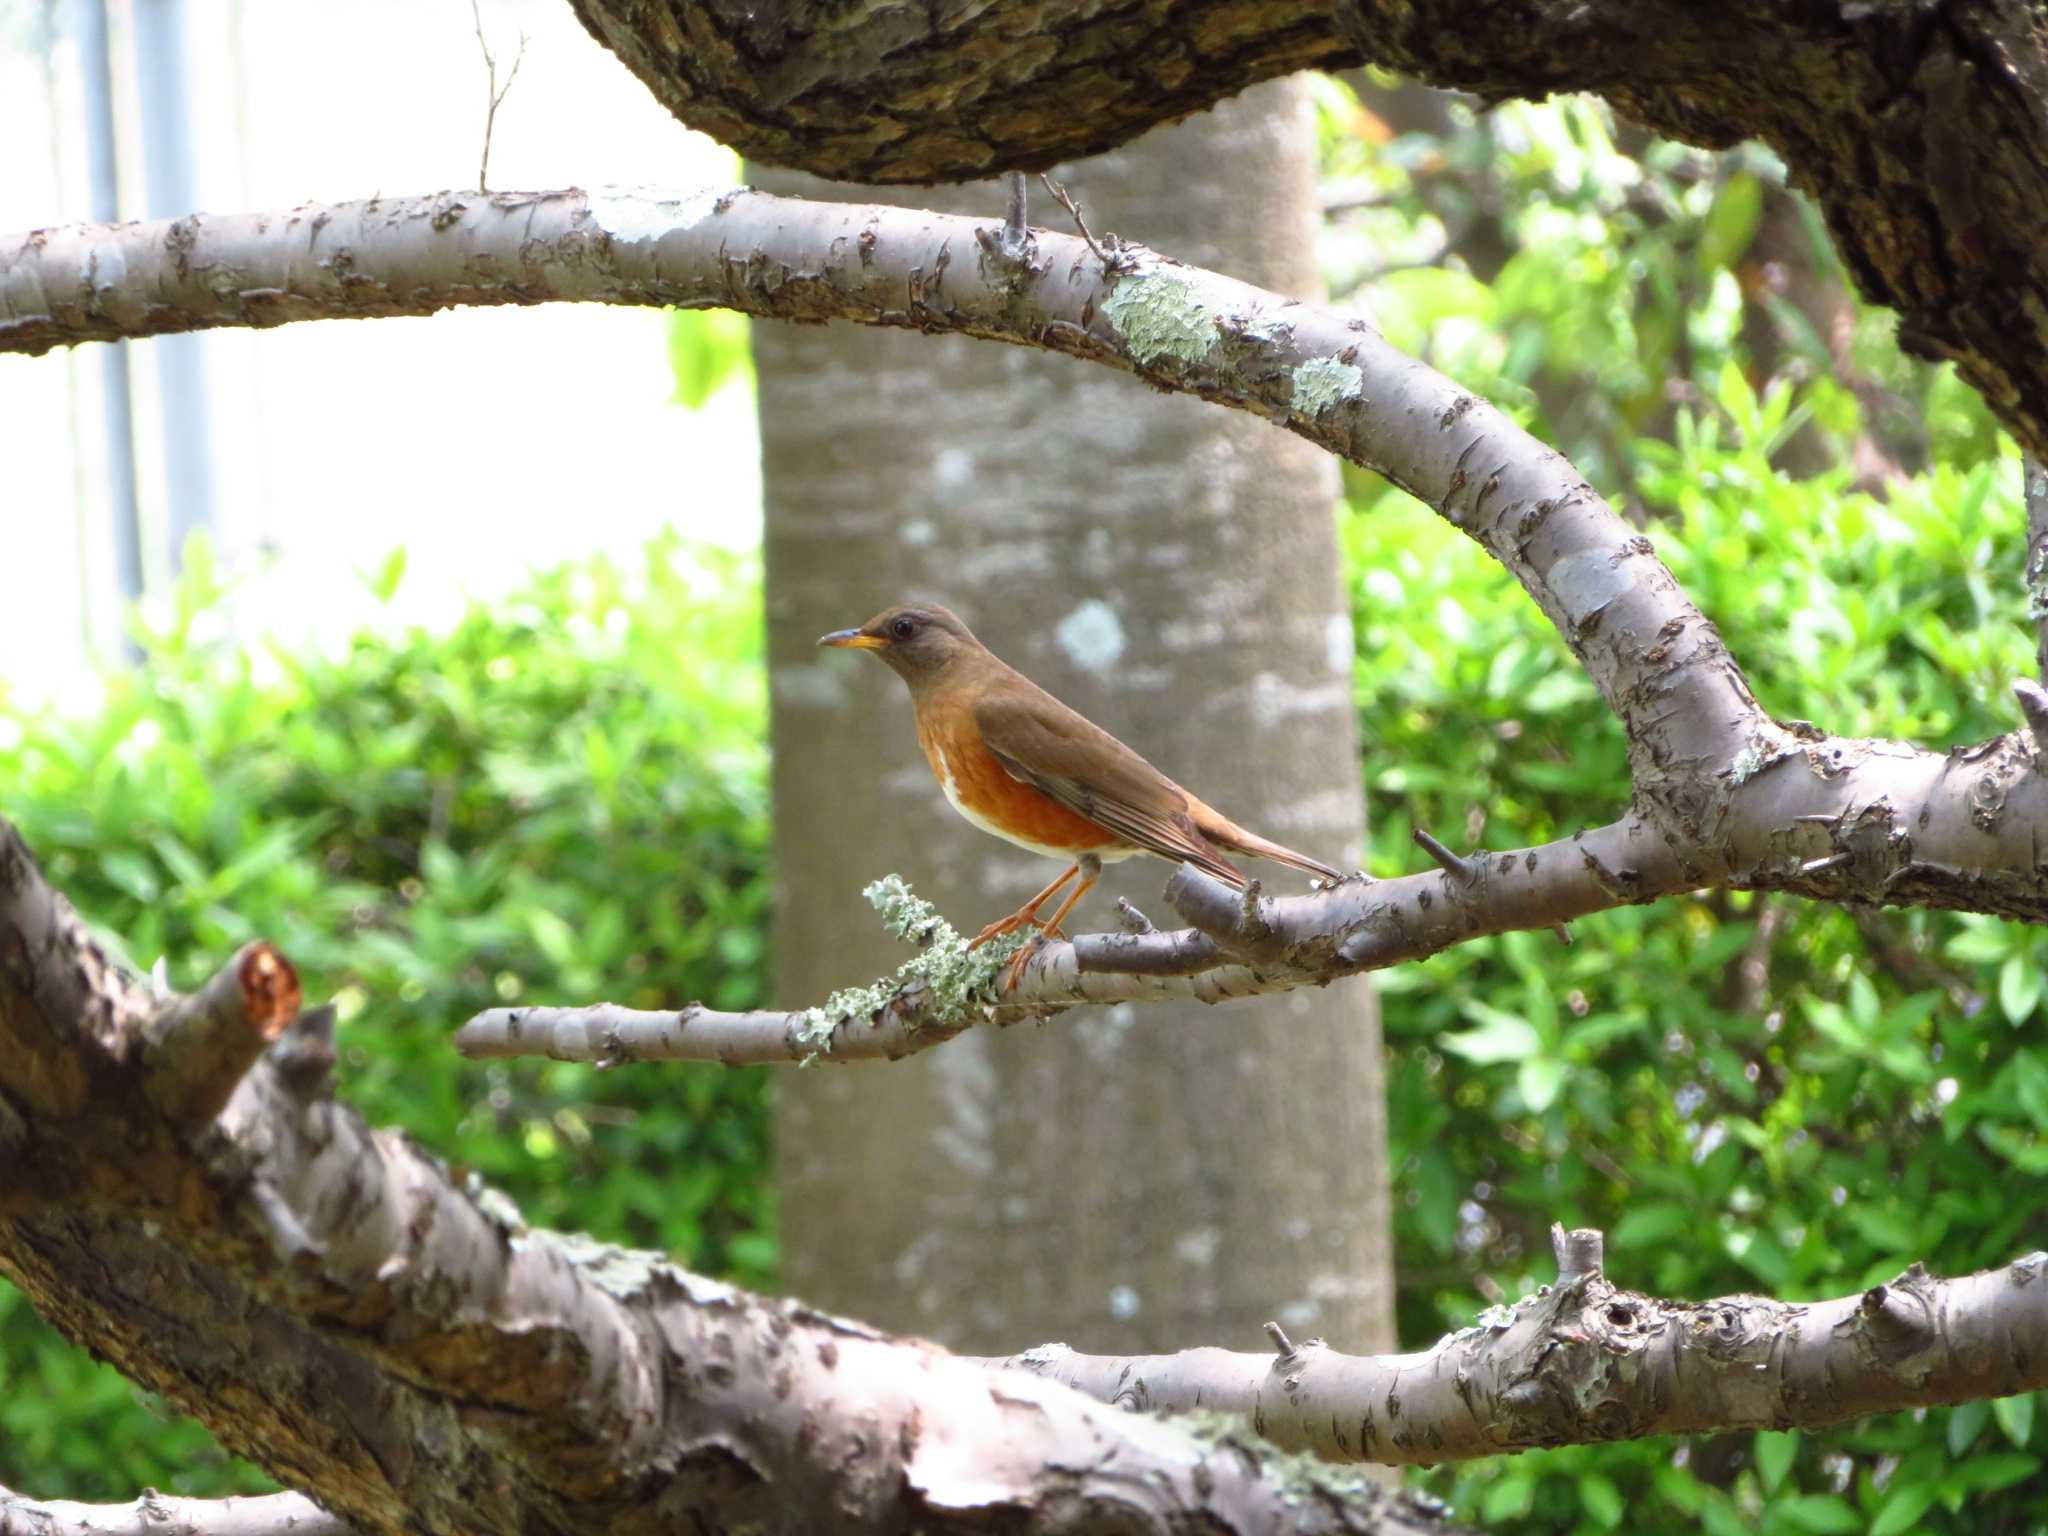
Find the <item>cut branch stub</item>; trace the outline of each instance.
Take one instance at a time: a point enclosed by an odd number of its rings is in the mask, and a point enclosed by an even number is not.
[[[297,974],[283,955],[267,942],[249,944],[197,992],[170,1005],[144,1032],[144,1088],[168,1119],[189,1129],[210,1122],[220,1113],[251,1066],[297,1017],[301,998]]]

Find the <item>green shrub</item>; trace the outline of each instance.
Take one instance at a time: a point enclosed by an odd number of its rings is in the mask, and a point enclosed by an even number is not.
[[[1545,933],[1484,939],[1384,976],[1402,1339],[1418,1344],[1551,1277],[1548,1224],[1603,1226],[1617,1283],[1686,1299],[1749,1290],[1795,1300],[1842,1294],[1891,1277],[1915,1258],[1950,1273],[1996,1264],[2048,1243],[2048,1054],[2040,1033],[2043,940],[2039,930],[1971,916],[1848,910],[1786,898],[1722,892],[1582,919],[1569,950]],[[1657,548],[1720,629],[1769,710],[1848,734],[1898,735],[1941,749],[2013,728],[2010,682],[2035,666],[2020,569],[2026,544],[2016,456],[1929,473],[1878,501],[1845,493],[1838,477],[1800,483],[1774,473],[1767,455],[1791,403],[1782,392],[1760,401],[1731,367],[1706,413],[1681,417],[1675,444],[1639,443]],[[1358,685],[1378,873],[1418,868],[1407,834],[1419,822],[1457,846],[1520,847],[1614,818],[1625,809],[1628,779],[1619,728],[1534,604],[1473,543],[1400,493],[1361,488],[1346,525],[1359,635]],[[1428,1476],[1463,1512],[1501,1530],[1862,1531],[2035,1529],[2047,1513],[2030,1398],[1807,1433],[1662,1439],[1483,1461]]]
[[[0,713],[0,805],[91,923],[141,970],[163,958],[173,985],[191,988],[245,940],[270,937],[299,965],[308,997],[339,1003],[340,1089],[372,1122],[402,1124],[439,1154],[510,1191],[533,1220],[670,1251],[694,1266],[762,1284],[773,1269],[764,1076],[709,1067],[617,1074],[596,1086],[588,1065],[477,1066],[449,1049],[450,1030],[481,1007],[519,999],[612,999],[650,1008],[700,998],[733,1009],[762,1002],[767,916],[764,692],[757,579],[750,562],[684,553],[666,541],[632,574],[599,560],[547,574],[507,600],[473,606],[448,633],[361,634],[337,657],[242,649],[217,641],[218,597],[202,557],[140,671],[112,678],[104,708],[86,721]],[[124,1408],[137,1394],[42,1330],[16,1291],[0,1287],[0,1482],[52,1496],[130,1499],[144,1484],[200,1494],[261,1485],[253,1469],[227,1463],[195,1426]],[[388,595],[403,573],[397,556],[377,578]]]

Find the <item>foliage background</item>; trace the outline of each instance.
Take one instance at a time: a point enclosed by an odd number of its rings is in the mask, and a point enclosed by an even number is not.
[[[441,633],[369,631],[331,657],[227,644],[204,558],[99,715],[69,720],[0,710],[0,804],[101,932],[187,987],[248,936],[273,936],[343,1011],[343,1092],[514,1194],[535,1219],[672,1251],[696,1267],[773,1284],[765,1074],[696,1067],[602,1076],[574,1064],[481,1069],[453,1058],[446,1032],[481,1005],[528,996],[762,1002],[768,847],[758,571],[667,541],[633,571],[593,562],[546,574]],[[1338,297],[1559,444],[1640,519],[1778,715],[1948,745],[2010,728],[2009,682],[2032,667],[2016,457],[1968,389],[1896,352],[1887,315],[1855,306],[1770,157],[1620,140],[1602,109],[1582,101],[1434,114],[1419,131],[1400,88],[1360,77],[1324,89],[1328,268]],[[1830,1296],[1890,1277],[1911,1260],[1962,1272],[2048,1245],[2048,1053],[2040,1046],[2042,948],[2035,932],[1982,919],[1827,908],[1731,893],[1582,921],[1572,950],[1541,934],[1488,939],[1384,977],[1403,1341],[1420,1344],[1549,1278],[1548,1224],[1605,1226],[1616,1279],[1668,1295]],[[1519,847],[1617,814],[1627,790],[1620,734],[1552,631],[1502,572],[1447,525],[1366,476],[1352,477],[1344,519],[1376,873],[1413,869],[1413,824],[1465,846]],[[1574,1448],[1421,1474],[1467,1516],[1503,1530],[2021,1531],[2048,1520],[2033,1397],[1837,1428]],[[0,1286],[0,1482],[48,1495],[125,1500],[146,1484],[200,1494],[264,1486],[259,1475],[50,1335]],[[684,316],[670,338],[679,403],[696,406],[744,364],[744,336],[720,317]],[[1839,324],[1819,324],[1754,248],[1767,230],[1793,230],[1791,277],[1837,295]],[[398,554],[366,579],[387,596],[404,577]]]

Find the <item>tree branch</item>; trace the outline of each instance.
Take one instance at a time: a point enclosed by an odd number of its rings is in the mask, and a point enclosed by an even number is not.
[[[145,1039],[149,1094],[170,1120],[188,1126],[204,1125],[218,1115],[250,1067],[297,1017],[301,995],[295,970],[272,945],[258,942],[248,946],[198,992],[166,1009],[153,1023]]]
[[[168,1496],[151,1489],[129,1505],[100,1505],[31,1499],[0,1486],[0,1536],[356,1536],[354,1529],[300,1494],[290,1493],[206,1500]]]
[[[1248,1435],[1137,1419],[1026,1374],[989,1372],[943,1351],[687,1274],[660,1257],[527,1227],[505,1197],[452,1173],[398,1133],[372,1131],[331,1093],[318,1048],[255,1062],[215,1121],[196,1127],[163,1112],[148,1044],[163,1013],[147,989],[109,966],[6,825],[0,822],[0,1221],[0,1268],[59,1329],[204,1422],[221,1438],[365,1533],[656,1529],[1001,1532],[1418,1532],[1442,1527],[1431,1507],[1348,1474],[1298,1464]],[[325,1026],[313,1009],[282,1038]]]
[[[1492,101],[1596,91],[1624,116],[1679,141],[1719,149],[1753,137],[1769,144],[1824,211],[1843,260],[1867,300],[1899,311],[1901,344],[1924,357],[1951,359],[2027,447],[2048,456],[2048,359],[2041,302],[2048,237],[2048,39],[2027,0],[1952,0],[1944,5],[1787,5],[1778,0],[1598,0],[1533,6],[1522,0],[1157,1],[1049,7],[1036,0],[993,0],[966,13],[884,5],[850,12],[821,0],[781,0],[737,10],[708,0],[570,0],[583,23],[679,118],[760,160],[842,180],[916,183],[980,179],[1003,169],[1035,169],[1111,147],[1281,73],[1367,63]]]
[[[1376,1357],[1343,1356],[1315,1339],[1296,1345],[1280,1335],[1278,1353],[1196,1349],[1162,1356],[1092,1356],[1053,1343],[983,1365],[1027,1370],[1136,1411],[1175,1412],[1201,1408],[1244,1417],[1275,1443],[1330,1459],[1422,1465],[1542,1447],[1669,1434],[1818,1427],[1863,1415],[2024,1392],[2048,1385],[2048,1256],[2036,1252],[1997,1269],[1940,1281],[1915,1263],[1894,1281],[1834,1300],[1793,1305],[1746,1294],[1696,1303],[1671,1302],[1619,1289],[1601,1271],[1600,1233],[1553,1229],[1560,1279],[1512,1305],[1491,1308],[1474,1323],[1416,1354]]]
[[[1210,911],[1191,934],[1094,936],[1042,954],[1015,1001],[1048,1004],[1169,996],[1230,997],[1409,959],[1475,934],[1538,926],[1684,888],[1743,887],[1847,901],[1958,908],[2036,921],[2048,918],[2048,876],[2033,853],[2048,840],[2048,787],[2024,731],[1942,754],[1895,742],[1840,738],[1766,717],[1716,633],[1640,535],[1556,455],[1461,387],[1395,350],[1362,322],[1120,244],[1112,272],[1076,237],[1035,230],[1028,263],[988,260],[980,236],[1001,240],[998,224],[926,212],[809,202],[732,189],[683,193],[454,194],[145,225],[44,230],[0,245],[0,349],[34,352],[71,341],[311,318],[427,313],[454,304],[581,301],[733,307],[762,317],[911,327],[1043,347],[1135,373],[1153,384],[1258,413],[1407,488],[1480,543],[1516,576],[1586,669],[1627,732],[1635,799],[1628,818],[1552,848],[1486,856],[1487,881],[1450,884],[1443,872],[1266,905],[1287,940],[1246,965],[1243,928]],[[789,1059],[786,1015],[744,1015],[745,1022],[662,1026],[759,1059]],[[904,1040],[884,1031],[867,1054],[891,1054]]]
[[[1617,1289],[1602,1272],[1599,1233],[1554,1231],[1560,1281],[1415,1355],[1352,1358],[1272,1330],[1276,1354],[1199,1349],[1157,1358],[1088,1357],[1054,1344],[1002,1361],[973,1361],[686,1274],[659,1257],[529,1228],[501,1195],[455,1177],[400,1136],[372,1132],[331,1096],[317,1050],[279,1057],[294,1032],[325,1028],[313,1009],[249,1072],[216,1122],[197,1128],[162,1112],[146,1044],[163,1012],[133,980],[111,970],[0,822],[0,1145],[15,1176],[0,1193],[0,1267],[52,1321],[325,1505],[259,1500],[174,1512],[207,1536],[284,1536],[299,1516],[323,1522],[313,1532],[570,1528],[633,1521],[781,1529],[1067,1531],[1115,1517],[1133,1531],[1418,1531],[1437,1528],[1432,1509],[1357,1480],[1310,1469],[1208,1420],[1152,1422],[1104,1407],[1222,1410],[1280,1445],[1335,1460],[1415,1463],[1654,1433],[1803,1424],[2048,1386],[2048,1254],[1949,1282],[1912,1267],[1894,1282],[1836,1301],[1792,1305],[1748,1296],[1681,1305]],[[136,1512],[58,1510],[83,1533],[131,1524]],[[50,1065],[63,1052],[95,1086],[82,1100]],[[0,1533],[40,1508],[0,1494]]]

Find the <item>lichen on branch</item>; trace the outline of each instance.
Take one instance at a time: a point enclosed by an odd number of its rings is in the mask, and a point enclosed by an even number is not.
[[[929,1025],[951,1032],[992,1015],[999,1003],[995,982],[1010,959],[1031,940],[1031,934],[1019,929],[974,948],[929,902],[917,896],[901,875],[891,873],[867,885],[861,893],[896,938],[919,945],[919,952],[890,975],[865,985],[836,990],[821,1007],[805,1009],[795,1039],[809,1051],[798,1062],[802,1066],[833,1050],[835,1036],[844,1026],[873,1019],[913,992],[921,993],[925,1005],[912,1033]]]

